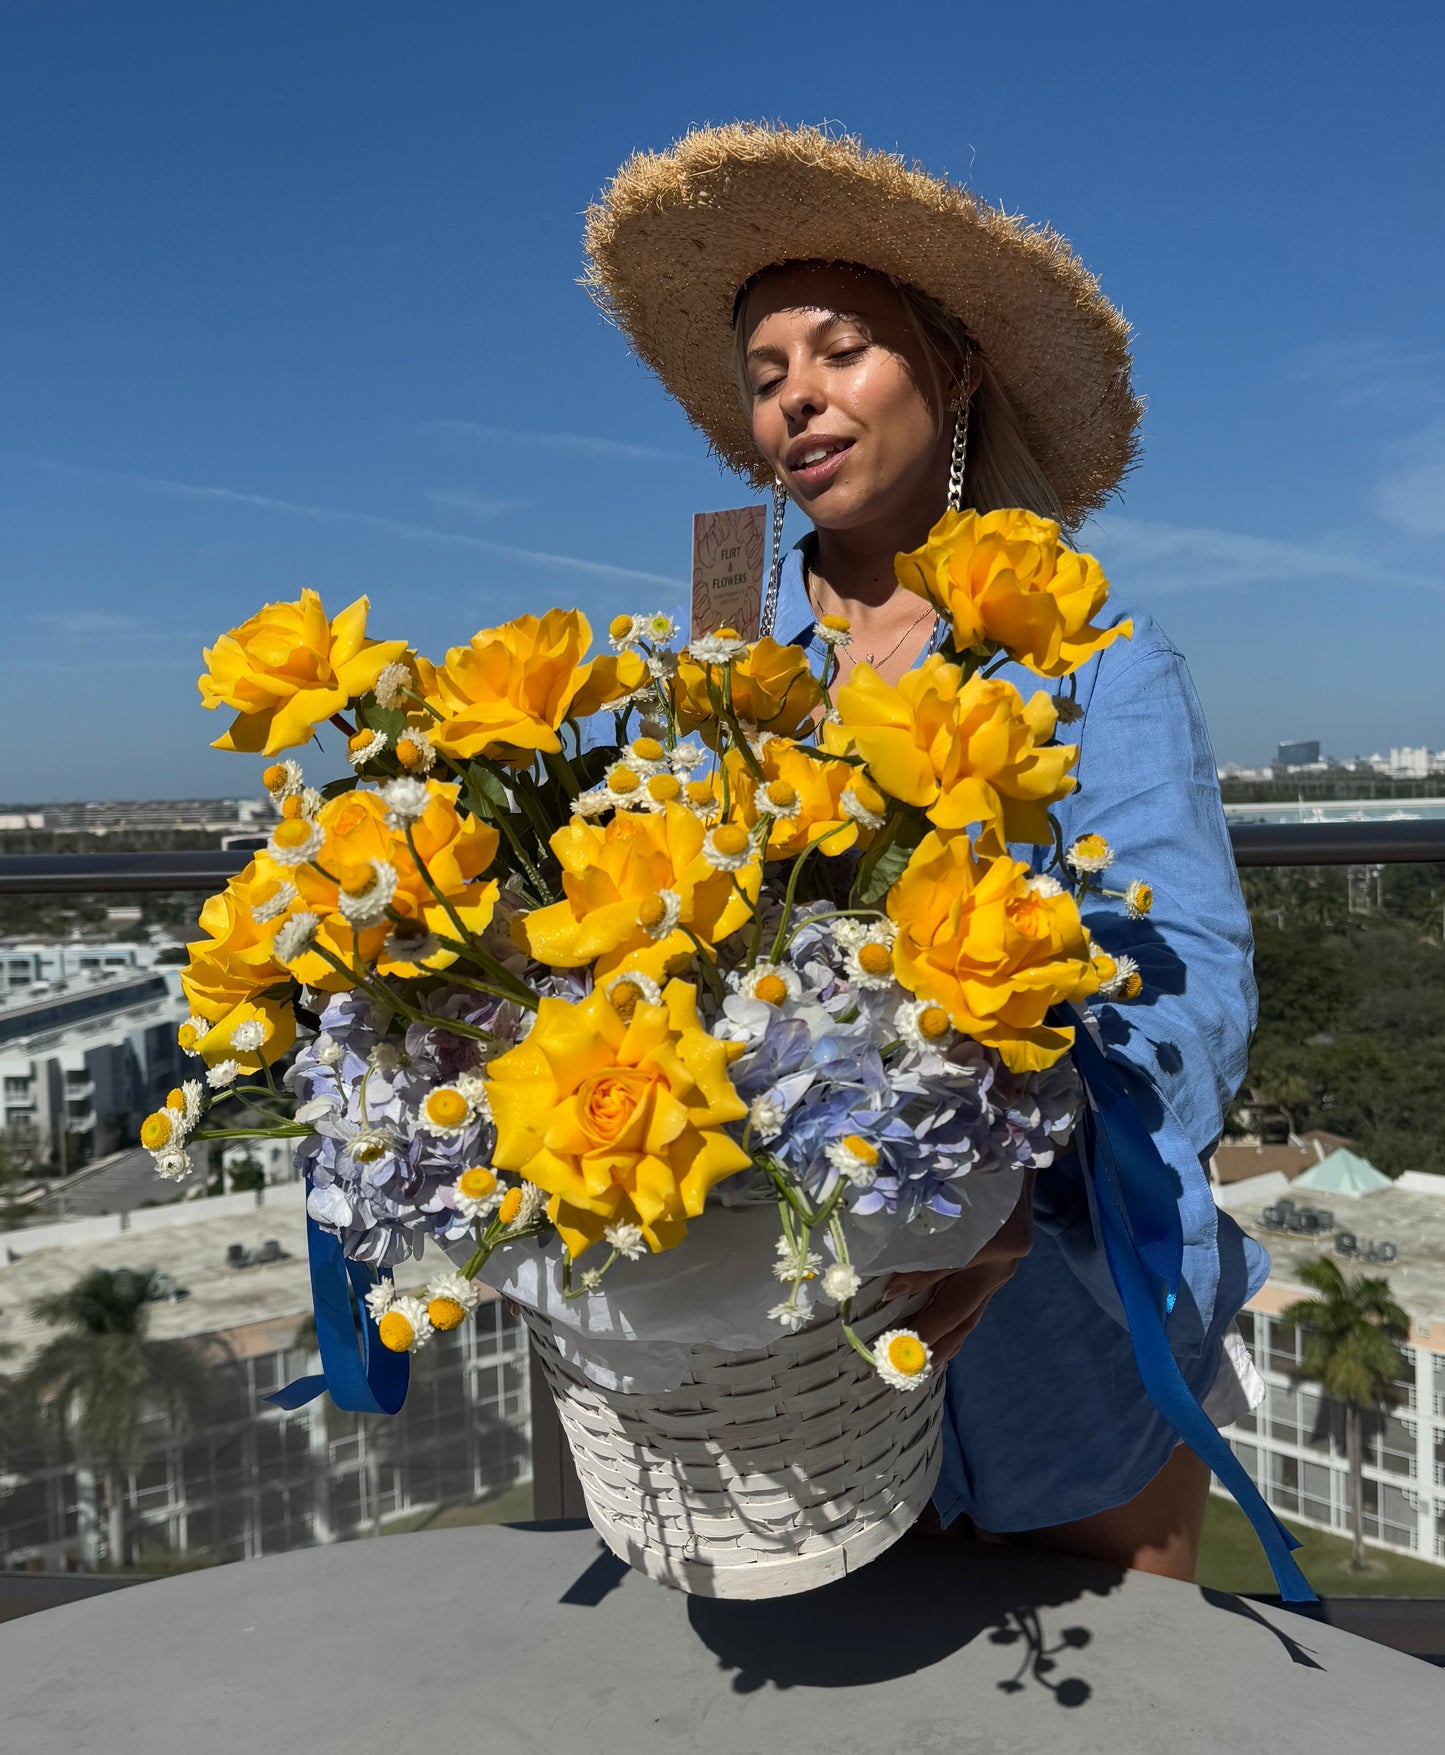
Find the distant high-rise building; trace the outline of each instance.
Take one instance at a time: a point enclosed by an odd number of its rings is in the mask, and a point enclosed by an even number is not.
[[[1276,764],[1283,767],[1294,767],[1319,763],[1321,746],[1319,740],[1295,740],[1281,743],[1277,747]]]

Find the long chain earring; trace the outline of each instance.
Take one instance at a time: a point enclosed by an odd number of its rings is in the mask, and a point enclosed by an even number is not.
[[[956,414],[953,436],[947,499],[948,510],[959,514],[963,509],[964,480],[967,456],[969,401],[966,395]]]
[[[788,501],[786,490],[780,477],[775,477],[772,489],[772,517],[770,558],[767,587],[759,623],[759,639],[770,637],[774,628],[781,574],[783,525]]]

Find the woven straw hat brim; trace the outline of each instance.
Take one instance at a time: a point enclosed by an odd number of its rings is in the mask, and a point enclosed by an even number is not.
[[[735,377],[732,314],[738,288],[768,265],[797,260],[846,261],[883,272],[918,289],[964,321],[1017,415],[1034,457],[1053,485],[1070,526],[1103,504],[1134,460],[1141,407],[1130,382],[1129,327],[1061,236],[991,208],[961,187],[904,165],[902,159],[814,129],[739,123],[693,131],[667,152],[635,154],[585,216],[586,287],[728,465],[764,487],[772,475],[758,457]]]

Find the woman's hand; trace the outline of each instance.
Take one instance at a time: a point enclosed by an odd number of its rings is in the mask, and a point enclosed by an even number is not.
[[[1036,1170],[1027,1170],[1019,1200],[1010,1217],[965,1268],[950,1271],[904,1273],[893,1276],[885,1296],[891,1300],[929,1291],[934,1295],[910,1324],[932,1350],[934,1364],[941,1367],[954,1356],[982,1316],[991,1297],[1007,1283],[1033,1244],[1033,1195]]]

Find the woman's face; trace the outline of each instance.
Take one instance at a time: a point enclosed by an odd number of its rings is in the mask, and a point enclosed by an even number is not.
[[[746,331],[746,370],[754,438],[759,451],[817,527],[856,531],[872,525],[928,528],[944,508],[950,442],[924,392],[930,378],[924,353],[886,279],[845,265],[797,265],[772,271],[749,293],[739,318]]]

